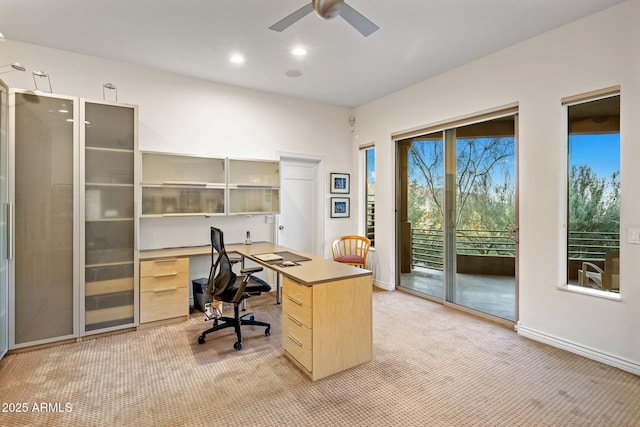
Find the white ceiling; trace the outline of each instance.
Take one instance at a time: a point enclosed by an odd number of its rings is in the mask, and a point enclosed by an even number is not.
[[[133,63],[204,79],[296,97],[349,107],[360,105],[621,2],[616,0],[347,0],[349,4],[380,27],[378,31],[365,38],[340,17],[326,21],[312,13],[280,34],[267,28],[311,0],[0,0],[0,31],[8,39]],[[303,45],[309,53],[303,59],[295,58],[288,52],[296,45]],[[229,55],[240,51],[247,59],[242,66],[230,64]],[[294,69],[303,73],[297,78],[286,77],[285,73]]]

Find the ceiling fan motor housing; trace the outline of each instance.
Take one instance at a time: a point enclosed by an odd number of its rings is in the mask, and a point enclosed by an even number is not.
[[[341,13],[344,2],[344,0],[314,0],[313,3],[316,14],[324,19],[331,19],[337,17]]]

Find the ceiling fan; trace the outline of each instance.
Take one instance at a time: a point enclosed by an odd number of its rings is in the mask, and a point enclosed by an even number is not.
[[[281,32],[301,19],[313,11],[322,18],[328,20],[340,16],[363,35],[365,38],[380,28],[365,17],[342,0],[312,0],[312,2],[302,7],[268,28],[275,31]]]

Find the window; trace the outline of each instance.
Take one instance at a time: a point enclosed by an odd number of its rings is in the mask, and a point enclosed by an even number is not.
[[[374,247],[375,229],[375,148],[371,146],[361,148],[364,170],[364,197],[362,198],[364,201],[364,232],[366,237],[370,239],[372,248]]]
[[[616,294],[620,290],[619,273],[620,229],[620,100],[618,87],[575,97],[562,101],[567,107],[568,136],[567,205],[567,284]]]

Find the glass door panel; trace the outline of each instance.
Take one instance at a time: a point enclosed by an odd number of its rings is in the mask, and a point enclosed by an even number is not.
[[[77,108],[75,100],[25,93],[15,93],[15,101],[14,180],[14,229],[13,290],[15,302],[13,340],[16,346],[74,335],[75,290],[74,259],[74,223],[76,194],[74,172],[74,124]]]
[[[442,132],[398,143],[400,168],[403,172],[400,185],[401,200],[400,205],[400,266],[401,274],[399,283],[401,287],[441,300],[444,298],[444,261],[443,234],[444,218],[443,214],[444,202],[444,146]]]
[[[96,331],[130,325],[135,322],[135,234],[134,193],[135,108],[127,106],[84,102],[84,174],[85,178],[84,245],[84,332]]]
[[[454,254],[455,275],[449,276],[447,301],[491,315],[512,321],[516,320],[515,305],[515,243],[511,238],[511,231],[516,226],[515,187],[515,120],[514,115],[494,120],[457,128],[450,147],[456,161],[446,173],[455,179],[450,188],[455,201],[449,205],[452,209],[451,229],[455,230],[448,242],[447,252]]]

